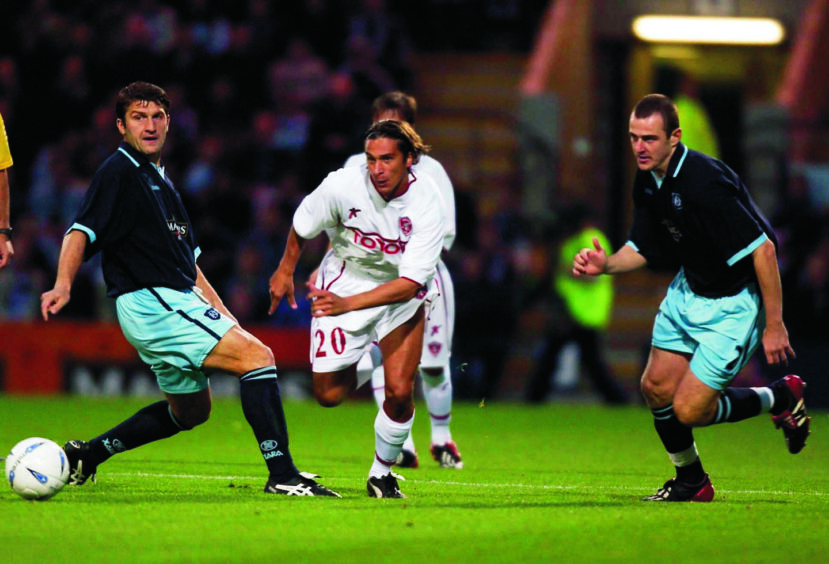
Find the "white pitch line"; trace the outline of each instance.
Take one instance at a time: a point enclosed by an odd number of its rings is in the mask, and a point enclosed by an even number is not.
[[[578,486],[513,483],[483,483],[433,480],[422,480],[403,478],[408,483],[416,483],[478,488],[520,488],[565,491],[569,490],[588,489],[611,491],[619,491],[642,492],[651,490],[643,487]],[[159,478],[214,480],[260,480],[262,476],[228,476],[152,473],[142,472],[128,473],[123,472],[119,473],[106,473],[112,476],[133,476]],[[829,496],[829,492],[817,491],[744,490],[731,490],[717,489],[718,492],[732,494],[803,495],[820,497]]]

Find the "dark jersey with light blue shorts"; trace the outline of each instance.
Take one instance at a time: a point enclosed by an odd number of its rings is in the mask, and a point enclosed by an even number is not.
[[[105,161],[95,174],[71,229],[85,232],[89,240],[84,257],[86,261],[100,251],[102,255],[102,269],[108,296],[114,297],[143,288],[164,287],[175,289],[189,289],[195,285],[197,248],[191,224],[180,197],[170,181],[142,154],[123,142],[117,151]]]
[[[692,292],[705,297],[714,298],[734,295],[756,279],[751,253],[768,238],[777,245],[776,238],[769,223],[754,203],[739,176],[721,161],[689,149],[680,142],[672,156],[662,184],[658,186],[651,171],[637,171],[633,192],[635,211],[629,239],[639,253],[645,257],[651,266],[682,267]]]

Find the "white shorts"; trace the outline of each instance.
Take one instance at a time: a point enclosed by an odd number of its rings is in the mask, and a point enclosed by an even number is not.
[[[455,299],[453,283],[449,271],[441,259],[438,263],[434,282],[439,294],[432,302],[425,325],[423,347],[420,363],[421,368],[443,368],[451,357],[455,311]]]
[[[419,308],[425,305],[428,316],[430,304],[438,297],[434,281],[429,284],[428,291],[420,292],[417,297],[405,302],[354,311],[335,316],[313,317],[311,321],[311,342],[310,359],[313,372],[333,372],[357,363],[360,358],[371,343],[382,339],[414,316]],[[369,278],[338,258],[328,251],[319,269],[316,281],[317,286],[343,297],[369,291],[383,283],[373,278]]]

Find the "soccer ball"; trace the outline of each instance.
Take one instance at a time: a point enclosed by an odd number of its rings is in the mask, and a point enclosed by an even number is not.
[[[5,461],[5,475],[13,491],[26,499],[35,500],[46,500],[58,493],[67,483],[70,471],[66,454],[58,444],[48,439],[36,437],[32,437],[19,442],[12,448]]]

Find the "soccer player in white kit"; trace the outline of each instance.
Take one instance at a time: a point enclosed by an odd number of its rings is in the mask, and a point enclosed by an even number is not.
[[[461,456],[450,432],[453,392],[450,367],[455,311],[455,301],[453,284],[449,271],[443,261],[439,260],[435,280],[441,295],[433,303],[424,327],[425,332],[419,370],[423,395],[429,413],[431,432],[431,442],[430,451],[433,457],[442,467],[459,469],[463,467]],[[414,174],[426,173],[437,183],[446,219],[443,249],[447,252],[452,248],[456,235],[455,201],[453,185],[443,166],[430,155],[422,155],[417,164],[413,165]],[[386,119],[405,121],[414,127],[417,114],[417,103],[414,97],[399,91],[392,91],[377,97],[372,103],[372,118],[374,122]],[[372,389],[378,407],[382,407],[385,397],[384,373],[381,353],[375,345],[366,352],[358,365],[358,372],[370,371]],[[396,462],[399,467],[415,468],[419,466],[417,451],[410,433]],[[366,167],[366,153],[351,155],[344,166]]]
[[[403,498],[392,469],[414,420],[413,386],[423,342],[424,323],[429,303],[437,296],[434,279],[445,233],[445,218],[436,184],[426,175],[416,175],[410,169],[428,149],[413,128],[405,122],[386,120],[372,124],[365,136],[366,168],[344,168],[330,174],[297,208],[283,256],[269,283],[272,314],[284,296],[295,309],[293,273],[306,241],[326,231],[331,244],[308,296],[312,301],[311,350],[314,395],[325,408],[339,405],[358,385],[357,362],[375,340],[384,360],[386,398],[375,420],[375,455],[366,486],[369,496]]]

